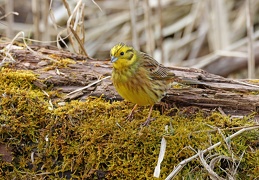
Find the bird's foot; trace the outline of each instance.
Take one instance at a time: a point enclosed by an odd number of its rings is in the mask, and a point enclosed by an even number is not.
[[[134,112],[132,112],[126,117],[126,121],[132,121],[134,116]]]
[[[142,126],[148,126],[151,122],[152,121],[156,119],[157,118],[152,118],[148,117],[146,121],[143,123],[142,122]]]
[[[133,108],[128,116],[127,115],[126,121],[132,121],[133,119],[134,112],[136,109],[138,105],[136,104]]]

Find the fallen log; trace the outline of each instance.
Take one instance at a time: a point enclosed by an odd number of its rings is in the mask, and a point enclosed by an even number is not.
[[[102,96],[109,100],[122,100],[114,88],[110,79],[100,80],[103,78],[111,75],[112,67],[107,55],[107,60],[92,59],[85,56],[76,54],[49,46],[44,47],[36,46],[30,46],[31,50],[25,47],[10,46],[7,50],[7,44],[0,44],[1,52],[0,60],[8,61],[8,54],[12,56],[15,62],[7,66],[10,68],[31,70],[38,75],[38,81],[35,81],[35,85],[43,89],[54,90],[58,90],[62,93],[67,94],[66,100],[77,99],[83,99],[89,96]],[[250,114],[253,112],[258,112],[259,102],[259,85],[259,80],[237,80],[227,79],[217,75],[211,74],[200,69],[176,67],[170,67],[177,77],[174,81],[183,82],[187,79],[197,83],[193,83],[183,86],[174,84],[162,101],[179,106],[197,106],[203,108],[208,108],[213,109],[221,107],[222,110],[227,113],[243,115]],[[71,94],[71,92],[90,84],[94,83],[87,88],[81,90]],[[101,82],[95,83],[98,80]]]

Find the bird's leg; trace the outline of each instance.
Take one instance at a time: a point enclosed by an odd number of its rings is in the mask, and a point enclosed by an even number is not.
[[[151,115],[153,108],[154,105],[151,105],[147,119],[142,125],[144,126],[148,126],[149,124],[153,119],[152,117],[151,119]]]
[[[133,118],[134,111],[135,111],[138,105],[136,103],[135,105],[128,116],[127,117],[126,119],[131,121]]]

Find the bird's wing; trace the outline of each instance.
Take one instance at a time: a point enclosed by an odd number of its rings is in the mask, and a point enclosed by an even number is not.
[[[148,72],[150,73],[150,77],[153,79],[170,79],[174,77],[174,74],[171,72],[169,72],[169,69],[156,61],[156,60],[147,54],[142,52],[141,53],[142,59],[143,61],[143,65]]]

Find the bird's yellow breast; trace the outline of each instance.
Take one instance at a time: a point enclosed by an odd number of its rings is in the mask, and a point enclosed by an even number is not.
[[[115,68],[112,74],[112,80],[115,87],[118,93],[125,99],[133,103],[144,106],[147,105],[152,105],[160,101],[163,95],[163,93],[162,92],[158,92],[154,89],[158,89],[160,88],[156,81],[152,81],[149,77],[145,69],[140,67],[135,72],[129,69],[121,70],[116,70]]]

